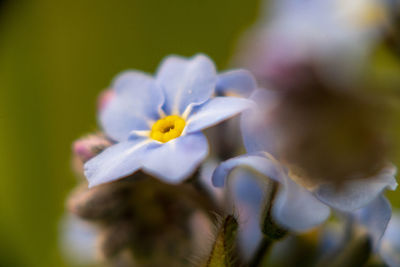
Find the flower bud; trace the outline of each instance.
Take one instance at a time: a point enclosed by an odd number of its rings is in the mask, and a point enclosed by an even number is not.
[[[189,266],[190,257],[193,253],[196,245],[192,238],[196,229],[192,229],[192,216],[199,207],[206,212],[213,212],[211,201],[208,205],[205,197],[190,184],[170,185],[162,182],[141,172],[135,174],[118,181],[97,186],[88,189],[86,183],[77,189],[71,196],[68,202],[68,207],[70,211],[78,216],[99,226],[100,236],[100,253],[104,259],[112,263],[117,262],[134,262],[140,266]]]
[[[101,152],[112,144],[103,134],[99,133],[95,134],[91,134],[78,140],[73,143],[73,152],[74,156],[78,158],[82,163],[84,163]]]
[[[106,89],[108,90],[104,90],[100,95],[98,99],[98,109],[99,111],[103,110],[110,101],[114,96],[114,91],[110,89]]]

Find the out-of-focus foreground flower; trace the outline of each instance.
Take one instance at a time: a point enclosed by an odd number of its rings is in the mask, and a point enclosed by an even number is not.
[[[393,103],[396,87],[393,80],[385,81],[392,86],[391,93],[382,89],[382,82],[377,81],[375,70],[371,71],[372,59],[385,42],[388,34],[396,29],[394,7],[398,5],[398,1],[377,1],[373,0],[359,1],[288,1],[272,1],[269,7],[267,19],[260,19],[253,29],[244,40],[245,45],[239,47],[235,63],[251,70],[263,87],[273,91],[267,103],[262,103],[264,109],[269,109],[269,115],[261,115],[268,120],[263,122],[274,132],[275,149],[279,151],[279,159],[291,165],[291,169],[313,180],[335,180],[339,183],[353,178],[370,177],[378,173],[393,154],[394,141],[391,137],[395,128]]]
[[[310,180],[293,171],[290,166],[274,158],[280,156],[276,148],[277,141],[272,127],[267,123],[273,113],[266,110],[257,110],[246,111],[242,116],[242,131],[244,138],[244,143],[249,154],[230,159],[222,163],[215,171],[213,177],[213,183],[217,186],[223,186],[233,170],[238,167],[249,167],[269,178],[278,183],[278,190],[274,198],[271,210],[272,220],[285,228],[295,231],[305,231],[320,224],[328,218],[331,208],[337,211],[348,213],[354,213],[359,210],[365,215],[361,215],[374,236],[373,241],[376,248],[385,230],[391,214],[390,206],[385,199],[379,200],[386,189],[396,190],[397,184],[395,177],[395,168],[390,164],[380,170],[378,174],[368,178],[360,177],[342,181],[338,185],[335,180]],[[273,92],[261,89],[254,92],[251,98],[261,103],[262,107],[272,108],[274,99]],[[253,188],[244,194],[251,195],[258,193]],[[275,157],[269,153],[273,153]],[[267,188],[263,190],[271,190]]]
[[[379,250],[379,253],[384,260],[390,267],[399,266],[400,264],[400,238],[399,240],[400,232],[400,216],[398,211],[393,213],[393,215],[388,225],[385,233],[382,239],[382,243]]]

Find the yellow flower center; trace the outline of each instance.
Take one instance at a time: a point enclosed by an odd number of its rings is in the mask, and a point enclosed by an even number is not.
[[[154,123],[151,130],[150,137],[153,139],[164,143],[176,138],[180,136],[182,133],[186,123],[184,119],[178,116],[174,115],[170,115],[158,120],[158,121]]]

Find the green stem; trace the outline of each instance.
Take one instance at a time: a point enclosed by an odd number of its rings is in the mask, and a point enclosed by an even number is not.
[[[268,188],[269,191],[266,196],[264,207],[261,219],[261,229],[265,237],[271,240],[278,240],[282,238],[287,234],[287,230],[277,225],[274,221],[272,217],[272,208],[278,189],[279,184],[276,182],[271,180],[269,183]]]
[[[264,260],[268,254],[269,250],[274,242],[275,241],[265,237],[261,240],[261,241],[253,257],[251,262],[249,263],[249,267],[257,267],[262,266],[262,264]]]

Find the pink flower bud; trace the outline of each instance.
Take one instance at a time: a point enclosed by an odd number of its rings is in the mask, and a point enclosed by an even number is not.
[[[98,99],[98,110],[101,111],[102,111],[114,96],[115,93],[114,92],[112,89],[106,89],[108,90],[104,90],[100,95]]]
[[[78,140],[74,142],[73,147],[73,153],[80,161],[85,162],[87,161],[98,154],[106,148],[110,146],[112,144],[106,137],[101,134],[94,134]]]

